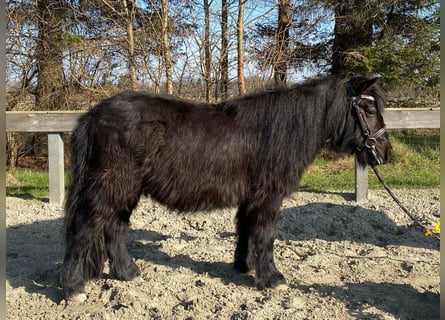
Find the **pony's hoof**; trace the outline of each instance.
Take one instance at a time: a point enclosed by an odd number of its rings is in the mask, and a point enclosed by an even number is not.
[[[241,260],[235,260],[234,265],[233,265],[235,270],[241,273],[249,275],[254,275],[255,273],[255,269],[250,267],[245,261]]]
[[[235,263],[234,268],[235,270],[240,273],[248,275],[255,275],[255,271],[254,269],[242,266],[237,266]]]
[[[258,290],[263,290],[266,288],[273,288],[280,289],[280,290],[286,287],[286,282],[284,277],[281,273],[277,272],[272,275],[268,278],[267,279],[261,278],[256,278],[256,286]]]
[[[255,276],[255,270],[253,269],[249,269],[251,270],[248,270],[244,273],[247,275],[251,276]]]
[[[128,281],[130,281],[141,275],[140,269],[138,267],[132,260],[126,267],[117,269],[118,268],[112,268],[110,271],[110,277],[117,280]]]
[[[280,284],[279,284],[275,287],[273,288],[276,290],[280,291],[284,291],[289,289],[289,287],[285,282]]]
[[[67,303],[70,304],[80,304],[86,301],[87,299],[87,298],[86,294],[82,293],[78,293],[71,296],[67,299]]]

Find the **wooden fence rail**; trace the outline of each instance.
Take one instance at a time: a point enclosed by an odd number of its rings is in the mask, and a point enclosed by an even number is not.
[[[45,111],[41,112],[6,112],[6,132],[44,132],[48,133],[48,159],[49,181],[49,200],[51,204],[62,205],[65,193],[64,186],[64,153],[63,134],[72,131],[79,116],[85,113],[80,111],[64,111],[48,112]],[[388,129],[415,129],[440,128],[440,108],[428,109],[404,109],[386,109],[385,114],[385,121]],[[361,168],[355,164],[355,193],[357,202],[362,202],[367,201],[368,195],[368,168]]]

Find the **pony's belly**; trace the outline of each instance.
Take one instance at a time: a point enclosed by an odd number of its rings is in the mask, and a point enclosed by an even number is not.
[[[221,181],[221,177],[218,177],[219,182],[213,182],[210,178],[207,180],[197,177],[191,180],[187,179],[181,179],[177,176],[170,176],[168,180],[156,181],[151,180],[144,187],[144,194],[149,195],[157,201],[167,206],[171,209],[188,212],[203,211],[208,211],[218,209],[238,206],[245,198],[247,186],[244,180],[240,177],[227,181]]]

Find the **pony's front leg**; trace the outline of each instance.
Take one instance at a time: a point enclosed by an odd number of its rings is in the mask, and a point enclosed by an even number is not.
[[[251,220],[247,213],[248,207],[248,203],[244,203],[239,206],[237,214],[237,230],[238,240],[235,252],[234,266],[236,270],[242,273],[249,273],[255,269],[255,265],[254,256],[249,248],[249,243],[252,232],[254,225]]]
[[[261,290],[267,287],[273,288],[285,283],[284,275],[276,268],[274,260],[274,244],[276,227],[276,223],[282,199],[281,197],[273,197],[259,205],[252,206],[251,204],[244,207],[240,207],[237,214],[238,224],[238,234],[239,238],[235,254],[235,267],[242,272],[246,272],[250,269],[255,269],[256,277],[255,281],[257,288]]]
[[[281,284],[285,284],[285,279],[282,273],[276,268],[274,260],[274,245],[276,225],[276,219],[278,215],[278,210],[273,212],[259,212],[257,223],[250,240],[250,246],[255,258],[255,272],[256,274],[255,283],[258,289],[261,290],[267,287],[274,288]]]

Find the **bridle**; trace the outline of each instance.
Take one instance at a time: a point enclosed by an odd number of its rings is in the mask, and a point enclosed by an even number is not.
[[[387,130],[385,125],[384,127],[371,134],[366,122],[361,113],[359,105],[361,99],[367,99],[375,102],[375,98],[372,96],[363,94],[359,96],[351,95],[351,106],[353,110],[355,110],[356,115],[361,128],[362,134],[365,139],[364,147],[370,150],[373,156],[379,165],[383,163],[383,162],[377,155],[375,148],[376,143],[378,138],[384,134]],[[377,177],[387,191],[394,200],[407,215],[416,223],[425,230],[425,236],[433,235],[435,237],[440,240],[439,235],[441,233],[436,231],[437,226],[441,227],[436,222],[436,226],[434,230],[429,229],[426,225],[420,222],[400,201],[385,182],[379,172],[376,166],[372,165],[371,166]],[[359,152],[363,149],[359,147],[355,147]]]
[[[359,106],[360,100],[365,99],[375,101],[375,98],[372,96],[363,94],[359,96],[351,96],[351,104],[352,108],[355,112],[361,129],[362,135],[365,139],[364,146],[365,148],[369,149],[371,153],[379,165],[384,162],[378,157],[375,147],[378,138],[384,134],[387,130],[385,125],[383,127],[372,134],[371,133],[367,124],[360,111],[360,107]],[[357,151],[362,151],[362,147],[357,147]]]

